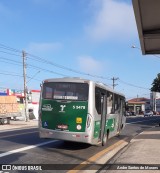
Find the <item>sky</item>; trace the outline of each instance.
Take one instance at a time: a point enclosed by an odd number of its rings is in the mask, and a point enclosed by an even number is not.
[[[159,66],[160,60],[154,56],[150,55],[142,55],[140,48],[138,33],[131,0],[26,0],[22,1],[18,0],[0,0],[0,66],[0,88],[23,89],[23,76],[22,51],[26,51],[26,60],[27,86],[29,90],[34,89],[40,89],[40,84],[42,80],[50,78],[59,78],[67,76],[72,77],[79,77],[96,81],[102,82],[112,87],[113,81],[113,77],[118,78],[115,82],[115,90],[124,94],[127,99],[138,97],[145,97],[149,98],[151,85],[154,79],[159,72]],[[132,48],[133,44],[137,48]]]

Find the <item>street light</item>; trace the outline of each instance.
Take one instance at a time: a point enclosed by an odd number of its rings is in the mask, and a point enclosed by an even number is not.
[[[132,45],[131,48],[135,48],[140,50],[142,49],[134,45]],[[158,58],[160,58],[160,56],[152,54],[148,54],[154,56]]]
[[[131,48],[136,48],[136,46],[134,45],[132,45]]]
[[[153,105],[152,106],[154,111],[156,111],[156,107],[157,107],[156,103],[156,99],[155,92],[152,92],[152,103]],[[135,46],[136,45],[132,45],[131,48],[136,48],[140,50],[142,50],[140,48]],[[152,54],[149,54],[157,58],[160,58],[160,56]]]

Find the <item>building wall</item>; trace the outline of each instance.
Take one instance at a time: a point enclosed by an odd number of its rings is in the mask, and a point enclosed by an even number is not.
[[[160,112],[160,93],[158,92],[152,92],[150,95],[150,100],[151,108],[152,110]]]
[[[29,105],[28,103],[28,110],[31,109],[33,110],[33,115],[34,113],[35,119],[39,120],[38,119],[39,116],[38,115],[39,104],[34,104],[30,103]]]

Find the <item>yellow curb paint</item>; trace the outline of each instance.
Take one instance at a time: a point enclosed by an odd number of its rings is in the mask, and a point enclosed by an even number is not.
[[[75,167],[71,170],[66,173],[77,173],[78,172],[85,167],[87,167],[87,165],[94,163],[95,163],[96,160],[101,157],[105,154],[112,150],[123,143],[124,143],[125,139],[128,139],[126,138],[122,140],[121,140],[107,148],[103,150],[91,157],[87,160],[83,162],[77,166]]]

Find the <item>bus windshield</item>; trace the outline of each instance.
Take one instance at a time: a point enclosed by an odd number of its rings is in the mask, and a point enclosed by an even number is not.
[[[47,82],[49,83],[44,83],[43,87],[43,91],[42,95],[43,99],[64,100],[79,100],[83,101],[88,100],[88,93],[89,87],[87,83],[80,83],[62,82]]]

